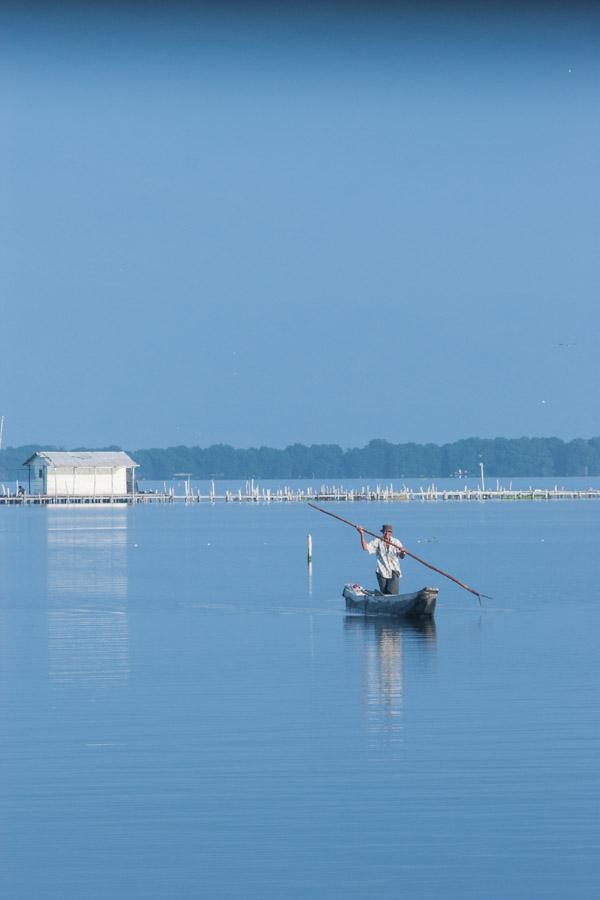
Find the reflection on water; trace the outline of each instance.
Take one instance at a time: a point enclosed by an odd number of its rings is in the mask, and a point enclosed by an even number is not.
[[[125,601],[127,593],[126,554],[127,548],[127,510],[64,510],[49,508],[47,537],[48,553],[48,594],[51,599],[62,599],[76,597],[114,601]]]
[[[48,626],[49,673],[51,681],[113,684],[126,681],[129,671],[129,641],[126,605],[127,589],[127,509],[105,510],[49,509],[47,535],[47,584],[49,603]]]
[[[128,623],[125,611],[104,611],[80,609],[51,611],[48,615],[49,674],[52,681],[59,682],[89,681],[109,683],[126,681],[129,672],[128,649]]]
[[[419,621],[395,620],[390,617],[374,617],[350,615],[345,617],[345,629],[347,637],[353,642],[358,639],[361,644],[365,691],[365,702],[368,720],[367,725],[370,736],[374,738],[373,747],[382,735],[391,743],[402,741],[402,714],[405,691],[411,686],[405,682],[409,676],[407,660],[414,656],[414,649],[420,655],[436,650],[436,626],[433,620]]]

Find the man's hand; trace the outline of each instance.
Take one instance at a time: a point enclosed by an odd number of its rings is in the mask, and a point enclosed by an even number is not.
[[[356,526],[356,529],[359,534],[361,542],[361,546],[363,550],[367,550],[367,546],[365,542],[364,535],[364,528],[361,526]]]

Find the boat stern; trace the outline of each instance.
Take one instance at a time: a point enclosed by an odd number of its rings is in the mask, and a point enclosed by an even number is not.
[[[412,615],[422,618],[432,618],[435,612],[437,597],[439,590],[438,588],[429,586],[422,588],[418,595]]]

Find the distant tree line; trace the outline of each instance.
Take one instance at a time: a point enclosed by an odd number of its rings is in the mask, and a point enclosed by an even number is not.
[[[479,475],[479,464],[483,462],[487,476],[531,476],[546,477],[600,475],[600,437],[565,442],[557,438],[523,438],[514,439],[499,438],[489,439],[470,438],[442,445],[409,443],[395,444],[379,439],[370,441],[365,447],[344,449],[335,444],[291,445],[282,450],[266,447],[244,449],[218,444],[205,448],[180,446],[163,449],[142,449],[128,451],[140,467],[137,471],[138,479],[158,480],[171,479],[175,473],[189,473],[196,478],[291,478],[347,478],[370,477],[393,478],[425,477],[429,478],[450,477],[462,473],[474,478]],[[30,445],[0,450],[0,479],[13,480],[24,477],[22,464],[40,445]],[[41,449],[59,449],[46,446]]]
[[[137,450],[131,454],[140,465],[139,476],[148,479],[168,479],[176,472],[189,472],[197,478],[347,478],[370,477],[402,478],[417,477],[451,477],[461,473],[479,477],[479,464],[483,461],[488,476],[545,476],[600,475],[600,438],[578,439],[568,442],[555,438],[484,439],[470,438],[443,445],[407,443],[395,444],[379,439],[370,441],[364,448],[343,449],[335,444],[302,445],[294,444],[280,450],[267,447],[238,449],[226,445],[214,445],[207,448],[191,447],[173,447],[166,449]]]

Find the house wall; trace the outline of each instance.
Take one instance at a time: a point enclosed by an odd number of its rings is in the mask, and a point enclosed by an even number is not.
[[[54,468],[48,467],[47,472],[46,493],[50,496],[56,495],[69,496],[125,496],[127,492],[127,467],[60,467]]]
[[[29,470],[28,478],[24,482],[28,491],[32,494],[46,494],[45,481],[46,466],[38,460],[28,466]]]

